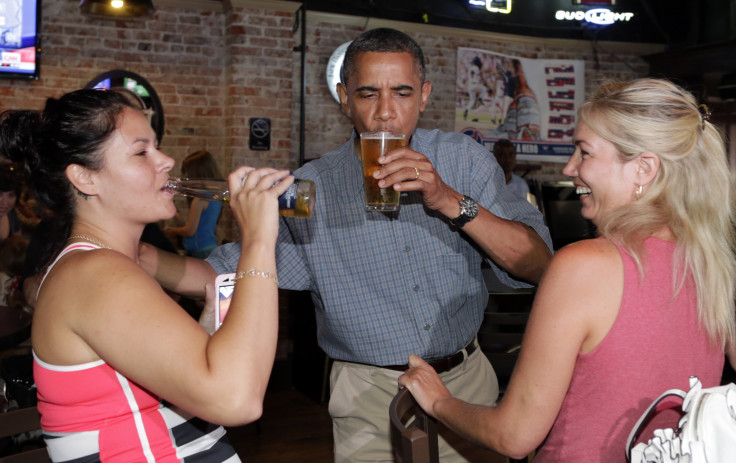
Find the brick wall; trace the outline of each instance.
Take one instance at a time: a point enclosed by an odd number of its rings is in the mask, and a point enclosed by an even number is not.
[[[39,81],[0,80],[0,110],[12,108],[41,108],[45,99],[83,86],[99,74],[115,69],[132,71],[147,79],[156,91],[164,107],[165,127],[161,148],[178,161],[191,152],[205,147],[217,156],[225,173],[238,164],[298,168],[299,150],[301,55],[293,48],[299,44],[301,31],[292,34],[298,3],[273,0],[234,0],[223,3],[206,0],[157,0],[155,18],[144,20],[109,20],[80,15],[77,0],[44,1],[42,73]],[[532,39],[488,33],[309,12],[307,16],[306,101],[304,156],[307,160],[318,157],[348,139],[352,126],[330,94],[325,81],[326,62],[336,47],[358,35],[365,28],[386,26],[404,29],[422,45],[428,61],[428,78],[433,84],[433,95],[420,123],[420,127],[453,130],[456,48],[471,47],[531,58],[573,58],[586,60],[586,83],[589,90],[602,78],[629,78],[645,74],[648,68],[639,55],[648,49],[626,44],[601,44],[614,52],[594,54],[592,44],[573,41]],[[271,150],[250,151],[248,121],[255,116],[272,119]],[[224,214],[219,231],[220,238],[237,239],[231,214]],[[559,178],[561,166],[552,164],[533,174],[543,178]]]
[[[305,159],[313,159],[342,143],[350,136],[350,123],[330,94],[326,84],[325,70],[330,56],[339,45],[354,38],[366,29],[377,27],[393,27],[406,31],[422,46],[427,62],[427,79],[433,83],[432,97],[418,125],[423,128],[438,128],[448,131],[454,130],[457,47],[465,47],[482,49],[520,57],[556,59],[571,58],[585,61],[586,94],[592,91],[603,79],[629,79],[646,75],[648,67],[640,55],[653,52],[657,47],[640,47],[629,44],[599,44],[597,54],[592,43],[564,40],[550,40],[532,39],[494,34],[388,21],[370,20],[367,27],[365,18],[339,18],[309,12],[307,30],[307,78]],[[542,169],[528,175],[543,180],[563,179],[561,172],[563,165],[558,163],[542,163]],[[298,150],[298,72],[295,72],[293,114],[292,119],[294,130],[292,137],[294,148]]]

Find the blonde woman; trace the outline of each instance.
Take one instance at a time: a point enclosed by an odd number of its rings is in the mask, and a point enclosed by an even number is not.
[[[430,414],[473,441],[514,457],[523,457],[539,447],[534,463],[556,461],[625,462],[625,439],[645,407],[663,391],[672,388],[689,389],[688,377],[698,376],[706,388],[720,384],[725,352],[734,344],[734,243],[733,186],[722,138],[709,120],[707,108],[699,107],[691,94],[665,80],[645,79],[630,82],[605,84],[582,106],[575,138],[576,149],[564,170],[581,194],[583,216],[595,222],[601,237],[576,243],[559,251],[542,279],[525,335],[520,356],[506,395],[495,407],[476,406],[451,397],[435,373],[418,356],[409,358],[413,368],[398,379]],[[648,428],[676,427],[678,404],[668,403]]]

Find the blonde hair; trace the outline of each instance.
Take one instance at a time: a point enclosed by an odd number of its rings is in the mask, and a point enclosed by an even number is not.
[[[696,287],[699,318],[714,345],[723,348],[736,340],[734,301],[736,294],[736,274],[733,200],[734,196],[732,176],[728,167],[724,142],[716,127],[704,118],[694,97],[687,91],[669,81],[658,79],[641,79],[628,82],[603,84],[579,110],[580,119],[600,136],[614,144],[623,160],[629,160],[644,152],[657,153],[661,165],[654,179],[640,198],[607,214],[598,225],[599,232],[619,243],[634,257],[641,273],[646,256],[643,250],[643,240],[666,225],[674,235],[677,243],[675,274],[676,288],[680,288],[686,278],[691,277]]]

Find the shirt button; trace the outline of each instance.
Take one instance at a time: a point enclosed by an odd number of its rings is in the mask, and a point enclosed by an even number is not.
[[[403,251],[408,253],[409,251],[410,253],[411,247],[409,245],[405,245],[407,246],[404,246]]]
[[[412,287],[413,291],[418,292],[420,288],[419,285],[415,285]]]
[[[430,329],[430,323],[429,325],[428,323],[424,325],[423,328],[425,331],[429,331]]]

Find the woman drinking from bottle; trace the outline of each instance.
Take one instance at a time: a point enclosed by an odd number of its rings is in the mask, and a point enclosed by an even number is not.
[[[223,326],[212,335],[185,313],[137,263],[140,236],[146,224],[170,218],[176,213],[171,192],[164,188],[174,161],[159,150],[156,137],[146,117],[115,92],[80,90],[47,101],[43,111],[7,110],[0,118],[0,151],[15,161],[25,163],[38,198],[55,213],[60,230],[57,256],[48,264],[37,298],[32,334],[35,379],[38,389],[38,407],[49,454],[53,462],[91,459],[106,462],[225,462],[239,461],[220,426],[206,424],[239,425],[258,419],[275,354],[277,334],[277,293],[274,253],[278,224],[278,197],[293,181],[286,171],[240,167],[230,174],[231,206],[242,233],[242,258],[230,312]]]

